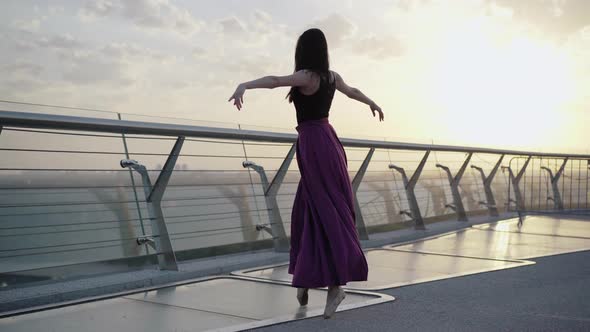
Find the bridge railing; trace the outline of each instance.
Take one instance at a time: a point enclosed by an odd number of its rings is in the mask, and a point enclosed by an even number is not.
[[[156,262],[161,269],[177,269],[177,260],[273,246],[278,251],[288,251],[292,202],[300,178],[294,153],[297,134],[246,129],[126,120],[121,113],[109,119],[22,112],[0,111],[0,274],[35,277],[38,269],[55,268],[62,272],[79,263],[94,264],[103,272],[119,264],[130,265]],[[523,151],[429,144],[418,144],[364,139],[340,138],[347,152],[350,178],[355,192],[357,230],[361,239],[369,239],[373,233],[409,226],[422,230],[435,220],[454,218],[464,222],[477,213],[496,216],[519,207],[531,209],[580,209],[588,206],[588,155]]]

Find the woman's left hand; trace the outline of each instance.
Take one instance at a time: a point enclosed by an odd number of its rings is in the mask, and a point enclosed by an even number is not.
[[[379,114],[379,120],[380,122],[384,120],[384,115],[381,109],[377,104],[373,103],[370,106],[370,108],[372,112],[374,117],[375,117],[376,113],[375,115],[376,110]]]
[[[243,103],[243,95],[246,89],[245,88],[241,83],[236,89],[232,96],[227,100],[229,101],[234,100],[234,105],[238,108],[236,109],[241,110]]]

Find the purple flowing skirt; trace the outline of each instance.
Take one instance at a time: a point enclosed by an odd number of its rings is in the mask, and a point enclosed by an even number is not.
[[[355,215],[352,189],[347,169],[347,159],[344,149],[328,119],[324,118],[319,120],[304,121],[297,126],[298,136],[296,148],[296,157],[301,176],[294,202],[291,219],[291,238],[290,261],[288,272],[293,275],[292,285],[295,287],[314,288],[339,285],[344,285],[350,281],[367,281],[368,269],[367,262],[360,245],[355,224]]]

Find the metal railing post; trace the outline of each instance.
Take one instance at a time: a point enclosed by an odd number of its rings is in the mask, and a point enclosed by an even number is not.
[[[447,173],[453,197],[454,205],[448,204],[448,206],[455,210],[457,215],[458,221],[468,221],[468,220],[462,201],[461,195],[459,191],[459,185],[460,181],[469,162],[472,156],[472,153],[469,153],[466,159],[463,163],[460,169],[454,177],[452,175],[450,169],[446,166],[440,164],[436,164],[436,166],[442,169]]]
[[[268,216],[270,225],[270,229],[267,225],[256,225],[256,229],[267,231],[273,238],[273,244],[276,252],[287,252],[290,248],[290,244],[287,238],[284,226],[276,198],[279,189],[285,177],[296,150],[296,145],[293,144],[287,154],[270,184],[263,167],[249,161],[244,161],[242,165],[246,168],[251,168],[259,174],[263,188],[266,204],[269,211]]]
[[[541,168],[548,172],[551,183],[553,194],[553,200],[555,209],[560,210],[564,209],[563,203],[559,189],[558,182],[565,168],[567,162],[569,158],[566,157],[563,162],[557,173],[554,176],[552,172],[548,167],[542,166]]]
[[[515,194],[515,198],[516,208],[518,211],[523,210],[525,206],[522,197],[522,193],[521,193],[519,184],[532,157],[533,156],[528,156],[528,157],[521,169],[516,177],[515,177],[513,172],[510,166],[502,166],[502,170],[509,170],[509,177],[513,185],[513,189]]]
[[[375,150],[374,148],[370,148],[368,153],[352,181],[352,185],[353,193],[355,208],[355,217],[357,232],[358,230],[359,239],[363,240],[367,240],[369,239],[361,209],[357,196],[357,192],[363,177],[367,169]]]
[[[479,202],[487,206],[489,211],[490,216],[499,216],[498,210],[491,186],[491,184],[502,162],[505,155],[502,154],[490,173],[486,178],[483,168],[472,165],[470,167],[479,171],[481,175],[484,187],[486,198],[486,202]]]
[[[185,138],[181,135],[177,140],[168,157],[163,168],[158,177],[155,184],[152,187],[150,178],[145,166],[139,164],[135,161],[125,160],[121,161],[121,167],[132,167],[141,174],[142,178],[147,208],[151,223],[152,232],[151,236],[145,236],[137,239],[137,244],[147,244],[151,245],[155,248],[159,266],[161,270],[178,270],[177,260],[171,242],[161,206],[161,201],[179,155]]]
[[[414,221],[415,229],[420,230],[425,230],[426,228],[424,224],[420,210],[414,191],[415,186],[419,178],[429,156],[431,150],[427,150],[420,163],[409,181],[404,169],[393,164],[389,164],[389,168],[397,170],[401,175],[403,180],[406,193],[410,210],[411,211],[400,211],[400,214],[405,214],[411,217]]]
[[[160,250],[158,251],[159,263],[161,269],[172,270],[178,270],[177,262],[165,222],[161,206],[161,201],[179,155],[185,138],[183,136],[178,137],[164,165],[163,169],[160,173],[151,191],[146,200],[153,208],[151,216],[152,224],[152,231],[157,228],[160,241]]]
[[[142,234],[142,236],[146,236],[144,222],[140,206],[137,190],[135,182],[135,179],[133,175],[133,171],[130,167],[128,170],[133,190],[137,211],[140,223]],[[130,159],[125,133],[121,134],[126,159]],[[145,245],[146,253],[148,254],[150,253],[148,244]],[[121,114],[117,112],[118,120],[122,120]]]

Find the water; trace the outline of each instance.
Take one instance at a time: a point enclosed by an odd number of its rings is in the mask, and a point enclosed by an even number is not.
[[[136,237],[152,233],[140,176],[134,175],[139,203],[139,210],[129,172],[86,172],[82,174],[69,172],[26,172],[2,179],[0,194],[2,205],[0,209],[0,273],[136,256],[146,254],[145,247],[135,244]],[[271,235],[255,229],[256,224],[269,224],[268,212],[259,180],[255,175],[251,184],[249,174],[244,170],[237,172],[209,172],[197,174],[181,171],[174,173],[162,201],[162,206],[169,233],[176,251],[269,239]],[[399,214],[400,210],[408,208],[400,178],[392,182],[390,172],[374,173],[367,174],[359,189],[358,197],[366,225],[371,226],[403,222],[409,219]],[[415,191],[424,217],[428,217],[451,213],[444,205],[452,201],[448,187],[441,179],[425,176],[418,184]],[[297,171],[290,171],[276,197],[286,232],[290,233],[290,213],[299,177]],[[465,192],[464,199],[467,211],[481,209],[473,192]],[[157,174],[152,174],[153,184]],[[503,196],[499,195],[496,200],[501,201]]]

